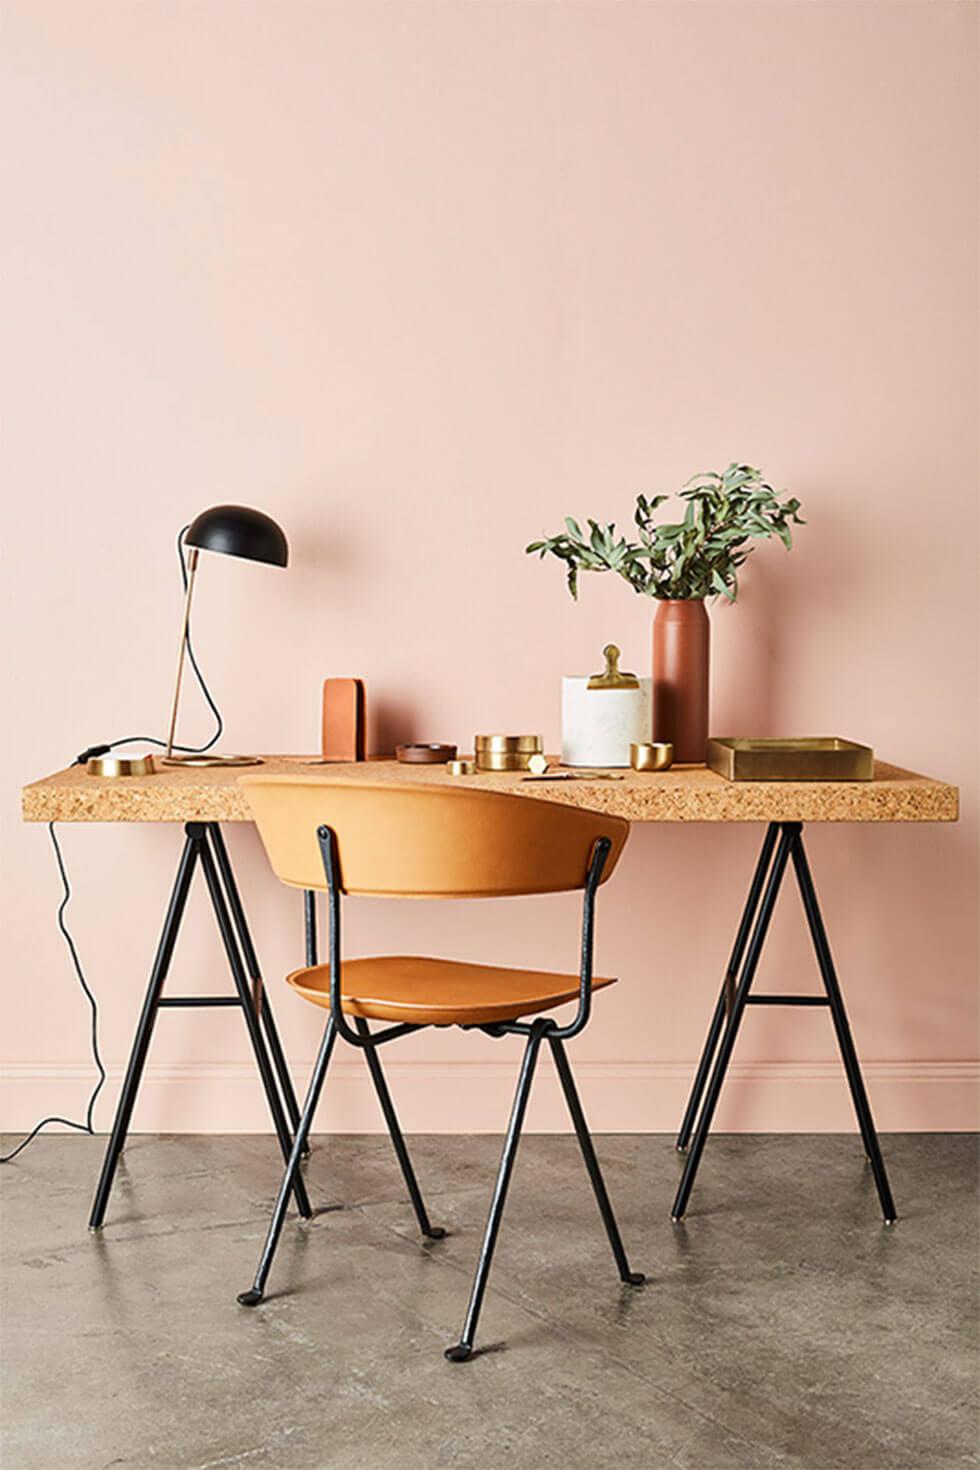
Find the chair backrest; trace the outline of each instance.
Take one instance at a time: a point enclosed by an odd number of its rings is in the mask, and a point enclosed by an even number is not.
[[[307,889],[325,889],[326,883],[317,829],[324,824],[336,832],[340,863],[340,887],[347,893],[384,896],[461,898],[543,893],[583,889],[595,840],[606,836],[612,844],[602,881],[611,875],[628,835],[629,824],[623,819],[539,799],[463,787],[339,781],[304,775],[250,775],[238,779],[255,817],[272,869],[284,883]]]

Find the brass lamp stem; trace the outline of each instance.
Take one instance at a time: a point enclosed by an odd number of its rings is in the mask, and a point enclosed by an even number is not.
[[[177,670],[166,749],[165,758],[172,758],[176,728],[181,687],[187,642],[193,591],[199,555],[198,548],[192,547],[189,552],[187,584],[183,614]]]

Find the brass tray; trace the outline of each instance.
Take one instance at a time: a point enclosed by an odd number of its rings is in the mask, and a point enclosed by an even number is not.
[[[737,781],[869,781],[874,776],[874,755],[870,747],[836,737],[808,737],[787,739],[713,738],[707,742],[707,766],[727,779]]]

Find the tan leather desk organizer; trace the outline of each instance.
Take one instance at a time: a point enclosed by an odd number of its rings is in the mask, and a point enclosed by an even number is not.
[[[366,760],[366,698],[363,680],[355,678],[328,678],[323,683],[321,752],[324,760],[332,762],[353,762]]]

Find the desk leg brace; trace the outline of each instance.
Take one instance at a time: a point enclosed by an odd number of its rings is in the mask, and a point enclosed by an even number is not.
[[[678,1151],[690,1150],[671,1213],[675,1222],[683,1219],[746,1006],[772,1004],[829,1007],[866,1154],[871,1167],[886,1225],[894,1223],[897,1215],[843,1001],[805,851],[801,823],[772,823],[768,827],[677,1140]],[[775,905],[790,859],[794,869],[823,984],[825,995],[750,994]]]
[[[120,1155],[126,1139],[146,1061],[158,1010],[165,1007],[237,1005],[241,1008],[283,1156],[288,1162],[292,1149],[292,1133],[299,1121],[298,1105],[267,997],[262,994],[261,974],[223,838],[216,823],[189,823],[185,828],[186,837],[127,1068],[89,1222],[90,1230],[101,1229]],[[193,876],[199,863],[203,872],[235,986],[234,996],[163,998],[163,991]],[[302,1176],[294,1178],[293,1193],[299,1212],[308,1218],[313,1214]]]

